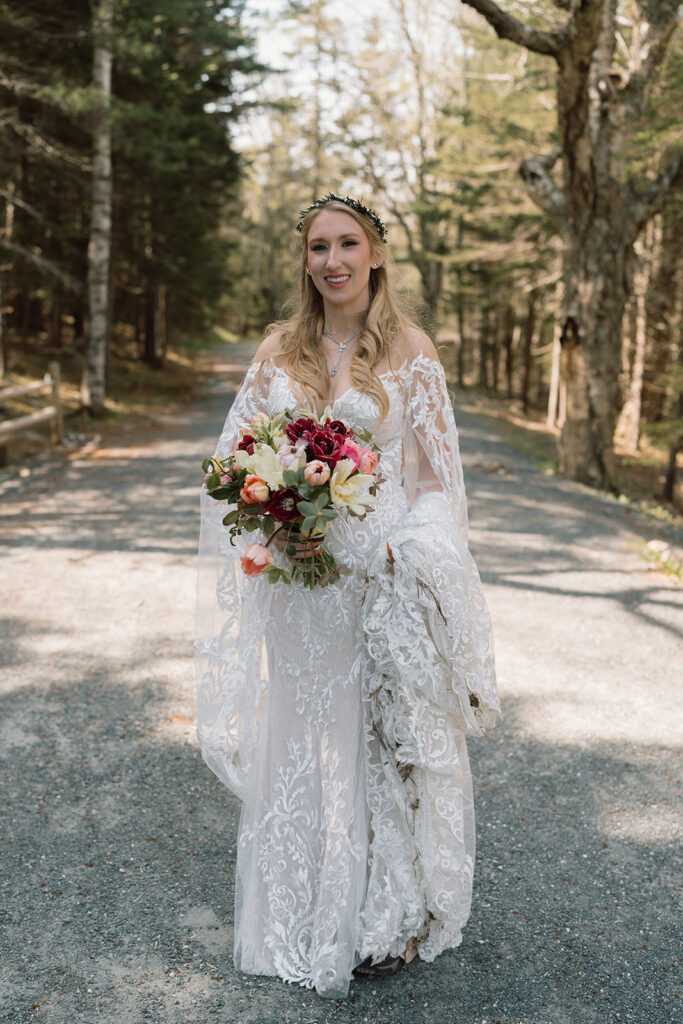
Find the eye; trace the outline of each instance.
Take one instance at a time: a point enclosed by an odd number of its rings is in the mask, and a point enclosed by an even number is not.
[[[343,242],[343,245],[348,247],[351,246],[355,246],[359,243],[357,241],[352,239],[348,239]]]
[[[315,252],[322,251],[324,250],[324,246],[320,243],[315,244],[311,246],[311,251]]]

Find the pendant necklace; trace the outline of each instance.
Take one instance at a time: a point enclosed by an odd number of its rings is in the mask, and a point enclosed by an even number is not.
[[[330,376],[333,377],[337,374],[344,350],[350,342],[360,335],[363,329],[362,327],[341,343],[330,334],[327,330],[323,329],[322,334],[327,337],[337,345],[339,349],[339,351],[336,363],[334,367],[330,372]]]

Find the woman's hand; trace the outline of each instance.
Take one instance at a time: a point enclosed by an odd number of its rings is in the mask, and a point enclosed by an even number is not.
[[[271,539],[271,544],[281,552],[286,555],[289,560],[297,565],[305,566],[306,561],[315,555],[319,549],[322,540],[313,541],[311,540],[294,542],[289,540],[289,531],[285,526],[276,530]],[[330,583],[332,578],[331,573],[324,573],[316,577],[316,586],[324,587]],[[295,550],[294,554],[289,554],[286,549],[294,543]]]
[[[285,527],[279,527],[272,536],[271,544],[275,547],[282,553],[295,562],[301,562],[315,555],[319,547],[320,541],[307,541],[293,542],[296,550],[294,554],[288,554],[286,550],[288,546],[292,543],[289,539],[289,530]]]

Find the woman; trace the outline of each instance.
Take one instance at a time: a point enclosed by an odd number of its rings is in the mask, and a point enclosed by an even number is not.
[[[465,733],[483,735],[500,713],[495,682],[490,623],[476,568],[467,550],[467,513],[456,431],[442,367],[431,341],[400,313],[392,291],[385,227],[377,215],[358,201],[329,194],[301,214],[302,253],[299,306],[293,318],[274,327],[259,347],[228,415],[215,453],[224,457],[234,449],[239,429],[255,415],[305,407],[371,431],[380,448],[382,481],[373,510],[361,519],[340,517],[331,523],[324,544],[351,573],[315,590],[243,576],[222,520],[226,509],[203,494],[197,642],[198,734],[205,762],[243,802],[238,841],[235,910],[235,964],[244,972],[280,976],[334,997],[345,996],[353,974],[395,969],[418,953],[426,961],[459,944],[470,909],[475,846],[472,792]]]

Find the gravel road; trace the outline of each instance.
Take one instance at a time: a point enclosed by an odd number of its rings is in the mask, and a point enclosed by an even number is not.
[[[612,501],[542,472],[500,438],[487,420],[462,410],[458,416],[470,502],[471,536],[494,621],[504,719],[488,739],[470,741],[477,819],[477,860],[472,914],[461,947],[429,965],[417,961],[396,977],[353,984],[347,1001],[329,1001],[276,980],[237,975],[231,957],[234,855],[239,804],[203,766],[195,738],[191,638],[201,458],[212,450],[246,351],[237,347],[218,352],[216,379],[195,403],[170,411],[143,430],[117,432],[96,448],[32,464],[30,477],[5,469],[0,476],[3,641],[0,653],[0,1022],[65,1024],[213,1024],[427,1024],[670,1024],[681,1011],[676,980],[677,751],[680,747],[682,588],[646,566],[639,549],[649,536]]]

